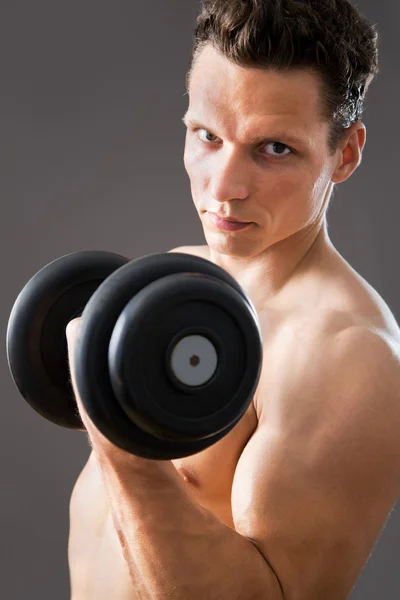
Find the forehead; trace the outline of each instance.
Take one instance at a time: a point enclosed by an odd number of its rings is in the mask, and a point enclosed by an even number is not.
[[[257,122],[288,126],[295,125],[308,131],[322,127],[318,117],[320,110],[320,80],[314,72],[305,70],[281,72],[239,66],[231,62],[209,44],[202,51],[194,64],[189,91],[190,111],[194,113],[196,118],[202,119],[212,117],[221,122],[231,118],[239,119],[241,124]]]

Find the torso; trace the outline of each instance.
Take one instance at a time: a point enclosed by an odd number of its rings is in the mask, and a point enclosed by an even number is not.
[[[279,360],[287,360],[290,352],[290,340],[298,342],[305,336],[315,338],[318,348],[318,337],[323,338],[340,329],[355,325],[379,329],[383,333],[400,341],[400,331],[394,318],[386,304],[373,288],[354,271],[342,257],[334,255],[325,280],[312,289],[312,298],[306,296],[297,303],[295,311],[290,305],[268,306],[265,311],[258,311],[264,343],[264,358],[260,383],[268,391],[269,372]],[[109,513],[101,479],[92,455],[77,480],[71,497],[70,515],[69,561],[72,590],[72,600],[133,600],[136,596]],[[247,442],[257,427],[260,410],[268,410],[268,402],[259,400],[257,392],[245,415],[234,429],[219,442],[194,456],[172,461],[196,501],[213,512],[222,521],[234,529],[231,508],[231,491],[236,465]],[[185,248],[188,253],[209,258],[207,246]]]

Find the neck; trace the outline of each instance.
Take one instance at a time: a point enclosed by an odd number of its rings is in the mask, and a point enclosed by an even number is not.
[[[210,249],[210,259],[230,273],[239,283],[251,299],[257,310],[261,310],[268,304],[285,294],[285,298],[294,289],[297,283],[304,280],[304,275],[309,275],[321,267],[324,260],[335,252],[334,248],[328,236],[326,219],[325,214],[322,219],[309,228],[281,241],[266,249],[256,256],[238,257],[221,254]]]

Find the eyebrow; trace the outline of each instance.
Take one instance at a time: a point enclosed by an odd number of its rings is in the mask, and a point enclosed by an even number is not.
[[[273,135],[269,135],[253,136],[249,141],[250,144],[257,144],[272,140],[277,141],[283,139],[291,143],[295,144],[304,145],[306,141],[300,137],[296,136],[289,132],[277,131]],[[189,118],[185,116],[181,119],[186,126],[190,125],[196,127],[203,128],[207,129],[205,125],[199,121],[195,119]]]

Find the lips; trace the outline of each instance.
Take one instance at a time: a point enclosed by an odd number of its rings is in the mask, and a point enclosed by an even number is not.
[[[207,212],[206,217],[213,227],[226,231],[235,232],[246,229],[252,226],[252,222],[241,222],[237,220],[233,220],[232,217],[229,219],[225,218],[221,218],[218,214]]]
[[[215,213],[210,212],[208,213],[216,217],[217,219],[229,222],[241,224],[248,224],[251,222],[246,222],[240,221],[240,220],[233,217],[230,217]]]

